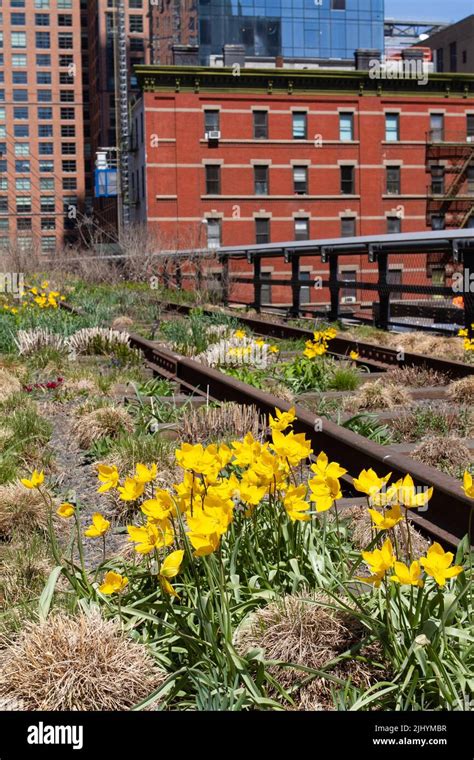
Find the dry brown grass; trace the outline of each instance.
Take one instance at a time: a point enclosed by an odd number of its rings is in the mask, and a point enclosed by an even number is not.
[[[332,660],[360,642],[365,632],[356,617],[346,612],[332,609],[323,605],[334,603],[321,592],[289,595],[251,614],[237,632],[236,647],[243,654],[254,648],[262,648],[266,659],[283,661],[316,669],[320,669]],[[298,688],[299,683],[308,675],[300,670],[275,666],[270,669],[278,682],[286,689],[297,688],[293,695],[298,710],[323,710],[334,709],[331,694],[331,680],[317,677]],[[337,664],[328,672],[358,687],[369,687],[376,679],[377,668],[372,664],[352,657]],[[380,653],[373,648],[365,654],[380,662]]]
[[[191,408],[183,418],[180,433],[181,438],[186,441],[194,442],[198,441],[203,442],[209,439],[220,440],[232,437],[237,438],[243,438],[249,431],[257,439],[260,430],[265,429],[266,421],[259,414],[256,406],[246,406],[233,403],[225,403],[217,407],[207,407]]]
[[[420,388],[424,387],[446,385],[450,382],[450,378],[445,374],[441,373],[430,368],[410,366],[408,367],[398,367],[386,373],[383,379],[389,382],[407,387]]]
[[[397,544],[399,560],[408,561],[410,558],[410,545],[411,547],[411,553],[415,558],[426,552],[430,542],[416,530],[412,523],[408,522],[408,530],[406,520],[396,526],[394,530]],[[373,531],[371,518],[366,507],[354,507],[350,509],[349,526],[354,544],[361,549],[366,549],[373,539],[375,535]]]
[[[343,408],[348,411],[384,409],[392,410],[400,406],[408,407],[411,403],[411,397],[408,391],[401,385],[394,383],[389,383],[385,382],[380,378],[374,382],[364,383],[355,394],[347,397],[344,401]]]
[[[463,341],[456,337],[448,337],[429,335],[420,331],[400,334],[381,331],[375,335],[365,336],[361,337],[357,330],[344,332],[344,337],[358,341],[387,346],[394,349],[403,349],[408,352],[422,354],[426,356],[434,356],[462,361],[464,360]]]
[[[128,710],[147,696],[164,681],[166,675],[158,669],[146,647],[123,636],[117,621],[104,621],[99,613],[81,614],[75,617],[60,612],[51,614],[44,623],[28,623],[18,637],[9,644],[0,655],[0,699],[7,704],[17,702],[26,710],[65,710],[106,711]]]
[[[470,451],[460,438],[454,437],[431,437],[422,442],[411,454],[413,458],[423,463],[437,468],[455,477],[459,477],[472,462],[473,458]]]
[[[4,368],[0,367],[0,403],[4,402],[8,398],[13,394],[21,392],[22,387],[20,382],[16,376]]]
[[[450,399],[459,403],[474,403],[474,375],[471,375],[455,381],[450,384],[447,389],[447,394]]]
[[[41,496],[36,489],[28,490],[19,482],[0,485],[0,538],[10,538],[13,532],[28,533],[37,530],[46,530],[48,510]]]
[[[96,382],[91,378],[82,378],[78,379],[67,380],[61,387],[61,396],[71,399],[83,396],[89,396],[96,395],[100,392]]]
[[[72,428],[72,433],[77,437],[80,447],[84,449],[88,448],[96,441],[106,436],[114,439],[124,433],[131,433],[134,428],[132,419],[124,408],[113,406],[104,406],[84,414],[75,422]]]
[[[113,321],[111,325],[112,329],[120,331],[123,330],[127,330],[134,324],[134,320],[129,317],[125,315],[118,315]]]

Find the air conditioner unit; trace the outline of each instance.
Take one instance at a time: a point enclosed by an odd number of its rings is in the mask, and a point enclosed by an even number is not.
[[[205,139],[209,141],[215,140],[219,140],[221,136],[221,134],[219,130],[211,130],[205,134]]]
[[[344,304],[355,304],[356,302],[356,297],[354,296],[346,296],[341,298],[341,303]]]
[[[467,136],[467,142],[470,143],[474,143],[474,135],[471,135]]]

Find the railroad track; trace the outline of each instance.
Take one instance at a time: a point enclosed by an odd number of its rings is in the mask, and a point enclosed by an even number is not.
[[[433,486],[434,492],[427,513],[409,512],[413,521],[422,532],[445,545],[456,546],[467,533],[469,516],[472,501],[465,496],[458,481],[401,453],[373,442],[324,418],[320,418],[300,405],[296,405],[297,419],[294,424],[295,431],[304,433],[311,441],[315,453],[324,450],[330,459],[336,460],[353,476],[364,469],[373,468],[380,476],[392,472],[393,478],[397,479],[410,472],[416,486],[428,487]],[[154,373],[175,382],[183,391],[215,401],[254,405],[262,415],[274,414],[275,406],[287,412],[293,404],[262,391],[205,365],[158,346],[154,342],[132,333],[130,339],[131,344],[142,351]]]
[[[381,372],[395,366],[400,367],[426,367],[447,375],[454,379],[458,379],[474,374],[474,366],[460,362],[404,351],[402,357],[397,350],[361,341],[355,341],[336,336],[331,341],[328,353],[336,357],[347,357],[351,351],[356,351],[359,355],[356,365],[368,367],[372,372]],[[226,311],[248,327],[255,333],[262,336],[283,339],[302,339],[307,340],[313,338],[313,331],[296,327],[280,322],[272,322],[250,317],[231,311]],[[164,311],[181,313],[186,316],[195,307],[171,302],[162,302]],[[211,314],[216,313],[209,309],[203,309],[203,314]]]
[[[380,476],[392,473],[393,479],[398,479],[410,473],[416,486],[433,487],[434,491],[427,512],[421,513],[410,510],[409,515],[418,529],[424,534],[446,546],[456,547],[468,531],[469,516],[473,501],[463,494],[459,481],[388,447],[380,445],[313,413],[301,406],[290,403],[271,394],[262,391],[212,368],[159,346],[154,342],[132,333],[130,337],[130,344],[142,351],[148,366],[154,374],[174,382],[186,393],[205,398],[210,401],[235,403],[255,406],[261,415],[274,414],[275,406],[286,412],[295,405],[297,418],[293,425],[295,432],[304,433],[311,442],[315,453],[324,450],[330,459],[338,461],[348,472],[350,476],[355,476],[363,469],[373,468]],[[243,319],[246,324],[258,322],[275,330],[285,329],[311,335],[313,333],[288,326]],[[63,303],[62,307],[77,314],[81,313],[79,309]],[[353,504],[360,504],[360,497],[353,496]],[[280,337],[272,331],[272,337]],[[178,311],[187,312],[180,306]],[[471,542],[474,537],[474,530],[471,534]]]

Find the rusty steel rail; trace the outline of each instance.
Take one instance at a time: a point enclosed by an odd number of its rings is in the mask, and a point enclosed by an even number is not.
[[[434,492],[426,513],[410,512],[413,521],[422,532],[446,545],[456,546],[467,533],[470,510],[473,502],[465,496],[458,481],[405,455],[375,443],[326,419],[320,418],[303,407],[296,405],[297,419],[294,424],[295,431],[304,433],[311,440],[315,453],[324,450],[330,458],[336,460],[353,475],[371,467],[380,475],[392,474],[393,478],[399,479],[409,472],[417,486],[428,487],[433,486]],[[205,365],[162,348],[138,335],[132,334],[130,338],[131,345],[142,351],[156,372],[174,380],[182,388],[215,401],[254,405],[263,416],[273,413],[276,406],[287,412],[293,404],[262,391]]]
[[[403,358],[399,358],[399,354],[397,350],[361,341],[355,341],[337,337],[331,340],[329,354],[336,356],[346,356],[352,351],[358,351],[359,357],[355,364],[367,366],[374,371],[385,370],[390,367],[426,367],[448,375],[455,380],[474,374],[474,366],[457,361],[428,356],[412,352],[403,352]],[[293,326],[280,322],[273,322],[226,311],[259,335],[282,339],[302,339],[307,340],[313,338],[313,331]],[[161,302],[165,311],[175,311],[182,314],[189,314],[193,306],[168,302]],[[203,313],[207,315],[214,314],[213,310],[203,309]]]

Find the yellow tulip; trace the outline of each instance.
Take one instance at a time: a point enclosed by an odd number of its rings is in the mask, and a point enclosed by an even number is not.
[[[57,515],[65,519],[67,519],[73,516],[75,512],[75,509],[73,505],[67,502],[63,502],[59,507],[56,512]]]
[[[292,522],[299,521],[307,521],[311,518],[308,512],[310,506],[305,499],[307,487],[303,484],[298,486],[290,486],[287,490],[283,502],[286,511],[288,516]]]
[[[272,429],[277,430],[281,432],[288,428],[293,423],[296,418],[295,407],[293,407],[287,412],[283,412],[277,408],[275,408],[276,416],[274,419],[271,414],[269,417],[269,424]]]
[[[291,465],[296,465],[309,457],[312,452],[311,442],[305,438],[304,433],[296,434],[292,431],[286,435],[275,429],[272,432],[272,443],[270,447],[276,454]]]
[[[100,592],[106,595],[110,595],[114,593],[118,593],[122,591],[128,584],[128,578],[112,571],[106,573],[103,583],[99,587]]]
[[[377,530],[388,530],[392,528],[403,519],[403,516],[399,505],[394,505],[391,509],[386,511],[385,513],[381,513],[376,510],[368,509],[368,511]]]
[[[123,486],[118,488],[120,495],[120,499],[124,501],[134,501],[138,499],[144,492],[145,487],[143,483],[138,482],[135,478],[126,478]]]
[[[391,476],[391,473],[384,477],[379,477],[371,467],[367,470],[362,470],[357,478],[353,478],[353,484],[356,489],[357,490],[370,496],[380,491],[381,489],[387,482]]]
[[[419,561],[413,561],[409,567],[403,562],[396,561],[394,564],[394,568],[395,574],[390,577],[391,581],[404,585],[419,586],[419,587],[423,586],[422,573]]]
[[[174,539],[174,532],[170,522],[166,520],[149,522],[144,526],[139,527],[135,526],[127,526],[127,530],[129,534],[129,540],[136,544],[135,549],[138,553],[147,554],[156,549],[172,544]]]
[[[396,482],[393,486],[397,493],[397,500],[406,508],[420,507],[426,505],[432,496],[433,492],[433,487],[418,492],[414,485],[411,475],[407,474],[404,479]]]
[[[21,479],[21,483],[28,489],[38,488],[44,481],[44,475],[43,471],[39,472],[34,468],[30,479]]]
[[[316,463],[312,464],[310,468],[319,478],[324,478],[328,477],[336,479],[347,473],[347,470],[343,468],[336,462],[329,463],[328,458],[324,451],[319,453]]]
[[[136,463],[136,472],[134,478],[136,482],[142,484],[146,484],[154,480],[157,476],[157,465],[153,464],[150,469],[145,465],[140,463]]]
[[[160,490],[155,493],[154,498],[145,501],[142,503],[141,508],[142,512],[152,521],[156,520],[160,521],[167,518],[176,511],[174,502],[168,491]]]
[[[115,465],[112,466],[101,464],[97,466],[98,472],[98,479],[102,484],[98,489],[98,493],[103,493],[113,488],[117,487],[119,480],[119,473]]]
[[[176,550],[168,555],[163,562],[160,568],[159,575],[162,586],[166,592],[173,596],[178,597],[177,593],[171,584],[168,579],[174,577],[179,573],[184,554],[184,550]]]
[[[85,530],[84,535],[88,537],[95,538],[103,536],[109,530],[110,526],[110,521],[106,520],[100,513],[97,512],[92,515],[92,525]]]
[[[463,484],[462,488],[467,496],[474,499],[474,481],[472,476],[469,471],[465,470],[463,478]]]
[[[316,511],[319,512],[326,511],[331,508],[335,500],[342,498],[342,493],[338,479],[330,477],[322,478],[316,477],[308,481],[311,492],[311,499],[316,505]]]
[[[440,587],[444,586],[448,578],[457,577],[464,569],[460,566],[449,566],[453,563],[454,556],[452,552],[445,552],[439,543],[435,543],[428,549],[426,557],[421,557],[419,561],[424,568],[425,572],[432,577]]]
[[[393,567],[396,558],[393,551],[393,547],[390,539],[386,539],[386,540],[380,549],[376,549],[370,552],[368,551],[363,551],[362,556],[372,575],[371,579],[362,579],[365,581],[373,584],[378,587],[387,570]]]
[[[351,351],[349,355],[351,360],[356,361],[359,357],[359,353],[355,351]]]

